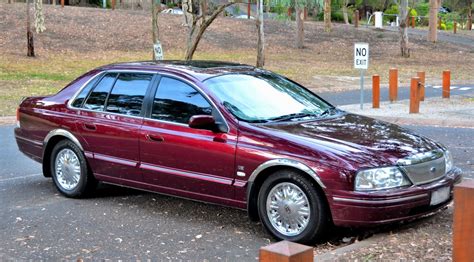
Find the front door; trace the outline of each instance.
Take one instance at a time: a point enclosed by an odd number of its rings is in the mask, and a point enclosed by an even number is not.
[[[221,117],[216,110],[206,98],[189,83],[170,77],[162,77],[153,100],[153,105],[149,118],[145,118],[140,137],[140,149],[141,167],[143,171],[144,181],[163,188],[166,192],[189,197],[206,196],[215,196],[223,198],[232,198],[235,163],[236,137],[231,131],[227,133],[217,133],[209,130],[191,129],[187,124],[192,115],[214,115],[215,119]],[[171,189],[175,191],[166,191]]]

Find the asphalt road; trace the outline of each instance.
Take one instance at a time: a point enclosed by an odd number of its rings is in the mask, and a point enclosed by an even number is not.
[[[150,258],[154,260],[206,260],[252,261],[258,257],[258,249],[272,241],[259,223],[250,222],[243,211],[123,188],[108,186],[102,186],[92,198],[80,200],[66,198],[58,194],[50,180],[41,175],[40,165],[22,155],[18,150],[13,137],[12,126],[1,126],[0,131],[0,215],[0,261],[11,259],[18,260],[57,260],[62,259],[75,260],[80,257],[86,259],[118,259],[133,260]],[[442,142],[452,150],[456,164],[466,170],[466,176],[474,178],[474,146],[474,129],[458,129],[409,126],[413,129]]]
[[[352,91],[338,92],[330,92],[318,93],[321,97],[334,105],[338,106],[345,105],[356,104],[360,103],[360,90],[350,90]],[[459,85],[451,87],[451,96],[460,95],[458,96],[474,97],[474,85]],[[430,86],[425,87],[425,97],[441,97],[442,93],[441,86]],[[409,99],[410,93],[410,88],[406,87],[399,87],[398,92],[398,100]],[[364,90],[364,102],[369,104],[372,100],[372,91],[370,86],[366,86]],[[380,92],[380,101],[389,101],[388,87],[381,87]]]
[[[446,31],[438,30],[438,42],[444,42],[453,44],[458,45],[462,45],[468,47],[474,47],[473,37],[471,36],[460,34],[455,34],[451,31]],[[429,30],[425,30],[416,28],[408,28],[408,33],[410,37],[416,37],[421,40],[425,40]],[[388,31],[397,32],[399,31],[398,27],[385,26],[383,29]]]

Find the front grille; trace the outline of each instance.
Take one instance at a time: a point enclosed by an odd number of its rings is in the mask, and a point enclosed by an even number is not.
[[[433,154],[429,154],[431,155],[425,159],[420,159],[419,156],[414,164],[404,165],[400,165],[400,167],[406,174],[409,178],[415,185],[419,185],[431,182],[437,180],[441,178],[445,175],[446,171],[445,161],[444,156],[440,151],[433,151]],[[437,158],[433,160],[433,155],[437,156]]]

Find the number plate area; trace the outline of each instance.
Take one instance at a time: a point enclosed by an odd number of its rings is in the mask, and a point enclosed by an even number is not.
[[[443,187],[432,192],[431,197],[430,205],[432,206],[437,205],[444,202],[449,199],[450,193],[450,187]]]

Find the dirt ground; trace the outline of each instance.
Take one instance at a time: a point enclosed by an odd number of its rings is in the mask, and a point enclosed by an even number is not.
[[[427,261],[452,261],[452,227],[453,205],[451,204],[447,209],[434,216],[422,219],[396,228],[384,230],[384,233],[378,241],[367,246],[344,253],[335,254],[332,258],[335,261]],[[436,232],[435,236],[432,232]]]
[[[76,77],[94,67],[111,62],[138,60],[147,60],[151,58],[151,23],[150,12],[142,10],[105,10],[96,8],[64,7],[45,5],[46,29],[44,33],[35,35],[36,58],[26,58],[25,5],[20,3],[12,4],[0,3],[0,80],[2,84],[0,91],[0,103],[9,105],[0,107],[0,115],[13,115],[14,106],[20,97],[36,93],[42,94],[54,92]],[[417,71],[427,71],[427,83],[439,83],[442,70],[451,69],[453,83],[472,81],[472,72],[474,68],[474,52],[472,48],[442,43],[429,43],[422,37],[412,37],[411,42],[411,57],[407,59],[399,56],[398,36],[396,32],[383,32],[354,27],[336,23],[331,33],[325,32],[322,23],[309,21],[305,23],[305,48],[301,50],[294,48],[295,22],[268,20],[265,25],[266,49],[266,68],[288,76],[318,92],[331,91],[339,91],[358,88],[358,78],[359,72],[353,69],[353,42],[368,42],[370,46],[370,65],[366,75],[379,74],[382,78],[382,85],[386,84],[388,76],[388,68],[399,67],[400,83],[408,83],[410,77],[415,75]],[[256,55],[256,30],[255,21],[220,17],[206,31],[194,59],[222,60],[254,64]],[[160,36],[166,59],[183,59],[187,27],[182,25],[182,16],[176,15],[159,14]],[[6,92],[4,86],[10,86]]]

